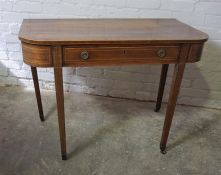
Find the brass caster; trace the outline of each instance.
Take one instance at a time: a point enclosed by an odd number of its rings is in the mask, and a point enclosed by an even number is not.
[[[62,160],[67,160],[67,155],[62,155]]]
[[[167,154],[166,145],[160,145],[160,149],[162,154],[166,154],[166,152]]]

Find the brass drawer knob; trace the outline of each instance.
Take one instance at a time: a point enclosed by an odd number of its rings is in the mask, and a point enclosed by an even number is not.
[[[164,58],[166,56],[166,52],[165,49],[160,49],[157,51],[157,55],[161,58]]]
[[[82,51],[80,55],[81,59],[86,60],[89,58],[89,53],[86,51]]]

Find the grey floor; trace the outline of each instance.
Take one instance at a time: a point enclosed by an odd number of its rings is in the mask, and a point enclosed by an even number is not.
[[[35,97],[33,90],[26,90],[16,87],[0,87],[0,175],[44,175],[48,174],[77,175],[171,175],[221,175],[221,111],[209,109],[183,106],[177,106],[168,145],[168,154],[162,155],[159,150],[159,144],[165,112],[165,104],[159,113],[153,112],[155,103],[133,101],[129,100],[109,98],[73,93],[69,93],[65,94],[66,127],[67,139],[68,161],[62,161],[60,157],[60,153],[55,95],[53,91],[43,91],[42,94],[44,110],[46,118],[45,122],[41,123],[39,119]]]

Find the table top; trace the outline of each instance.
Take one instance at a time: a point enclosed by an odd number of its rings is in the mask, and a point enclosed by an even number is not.
[[[24,42],[34,44],[46,45],[55,44],[116,44],[128,44],[131,42],[139,44],[170,43],[190,43],[203,42],[208,39],[208,35],[198,30],[175,19],[24,19],[19,33],[19,39]]]

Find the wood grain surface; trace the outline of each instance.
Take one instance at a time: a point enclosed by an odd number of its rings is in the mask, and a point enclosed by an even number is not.
[[[175,19],[24,19],[19,34],[19,38],[23,41],[28,43],[45,45],[56,44],[108,44],[112,43],[123,44],[128,44],[131,42],[138,44],[157,43],[172,43],[195,42],[206,41],[208,38],[207,34],[197,30]]]

